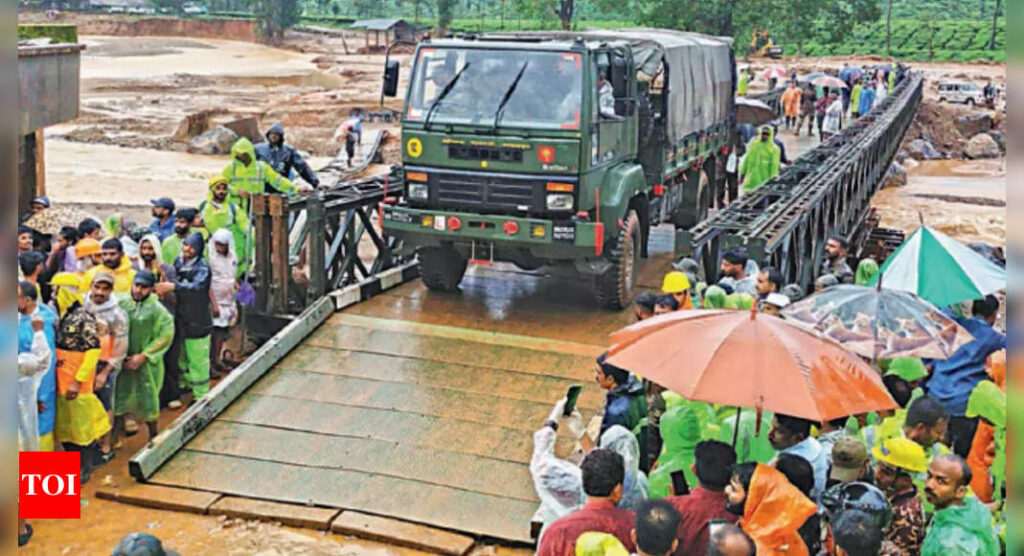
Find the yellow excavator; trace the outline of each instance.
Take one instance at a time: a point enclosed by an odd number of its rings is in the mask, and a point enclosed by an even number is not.
[[[783,48],[775,45],[768,30],[759,30],[755,29],[752,33],[752,37],[748,53],[749,57],[765,57],[777,59],[782,58]]]

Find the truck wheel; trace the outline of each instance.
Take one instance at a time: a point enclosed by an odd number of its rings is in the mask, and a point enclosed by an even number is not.
[[[437,291],[455,291],[462,279],[467,266],[468,260],[461,256],[453,247],[426,247],[418,250],[417,254],[419,261],[421,280],[429,289]]]
[[[693,177],[688,178],[684,186],[682,201],[673,221],[677,229],[689,229],[704,220],[707,216],[710,205],[711,186],[709,177],[703,169]],[[697,183],[692,183],[695,178]]]
[[[631,209],[627,214],[614,245],[610,246],[607,255],[608,259],[612,266],[608,271],[596,277],[596,301],[604,308],[615,310],[623,309],[632,303],[633,292],[636,280],[637,268],[640,257],[640,243],[641,235],[640,220],[636,211]]]

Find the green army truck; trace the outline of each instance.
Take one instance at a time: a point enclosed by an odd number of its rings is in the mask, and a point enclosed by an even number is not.
[[[614,310],[631,304],[639,259],[646,256],[650,228],[665,222],[686,229],[703,219],[725,180],[724,166],[734,135],[735,63],[730,39],[659,29],[491,34],[424,41],[416,47],[402,118],[402,159],[406,187],[401,198],[384,208],[384,227],[401,241],[406,254],[417,253],[423,282],[433,290],[455,290],[469,263],[511,262],[524,270],[563,264],[593,278],[597,302]],[[398,65],[392,61],[385,70],[384,94],[397,93]]]

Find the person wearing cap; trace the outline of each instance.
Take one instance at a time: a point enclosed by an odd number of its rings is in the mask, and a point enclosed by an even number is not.
[[[207,198],[199,204],[198,208],[205,226],[210,235],[215,235],[220,229],[226,229],[232,236],[232,242],[238,261],[236,271],[236,276],[240,276],[247,270],[249,257],[252,248],[249,244],[250,230],[250,224],[246,212],[238,205],[228,199],[228,180],[222,176],[217,175],[209,180],[209,190]]]
[[[46,209],[51,207],[51,202],[47,196],[44,195],[35,197],[32,202],[32,213],[37,214],[41,212]]]
[[[94,392],[95,375],[101,352],[101,345],[96,317],[85,309],[80,289],[82,281],[76,274],[62,272],[55,275],[49,283],[55,288],[54,295],[60,319],[58,323],[55,338],[57,366],[57,387],[55,440],[62,443],[65,450],[80,452],[80,483],[85,484],[91,476],[94,462],[95,443],[111,430],[110,422],[102,404]]]
[[[751,140],[747,146],[747,151],[746,155],[740,164],[739,171],[742,181],[742,194],[749,193],[779,174],[781,161],[781,151],[774,142],[772,126],[765,125],[761,127],[758,136]]]
[[[749,276],[747,272],[748,256],[745,250],[736,247],[727,251],[723,256],[720,266],[720,286],[724,283],[732,287],[734,293],[740,294],[745,293],[753,295],[757,293],[757,285],[755,276]]]
[[[192,231],[192,224],[198,213],[197,209],[187,207],[177,209],[174,216],[173,234],[161,239],[162,259],[172,265],[181,253],[181,246],[184,241]]]
[[[874,483],[886,494],[893,511],[893,518],[889,527],[885,532],[885,538],[895,544],[900,550],[902,554],[911,555],[919,554],[925,535],[926,519],[922,500],[914,483],[913,475],[926,472],[928,468],[928,459],[922,447],[914,441],[896,436],[872,448],[875,461]]]
[[[789,299],[784,295],[774,292],[767,295],[761,302],[759,307],[759,311],[770,315],[779,316],[781,310],[790,304]]]
[[[124,432],[125,416],[130,413],[146,422],[150,441],[156,436],[160,405],[160,392],[164,378],[164,354],[172,345],[175,332],[173,317],[153,293],[157,280],[156,275],[148,270],[140,270],[135,276],[130,297],[121,301],[121,308],[127,313],[129,329],[127,351],[124,367],[116,384],[114,409],[115,427],[118,433]]]
[[[85,300],[85,309],[95,317],[100,340],[100,355],[94,380],[94,391],[108,413],[108,419],[113,422],[115,384],[125,359],[128,347],[128,319],[126,313],[118,304],[114,297],[115,276],[106,269],[93,274],[89,295]],[[112,439],[109,432],[101,439],[98,462],[107,463],[113,458]]]
[[[675,270],[666,274],[663,280],[662,289],[663,293],[669,295],[675,300],[678,305],[678,309],[694,309],[690,293],[690,281],[685,273]]]
[[[161,541],[156,537],[148,533],[132,533],[134,534],[125,535],[112,550],[111,556],[179,556],[178,552],[167,550],[163,546]]]
[[[150,224],[149,229],[158,236],[161,241],[174,234],[174,219],[173,214],[175,210],[175,204],[173,200],[167,197],[160,198],[151,200],[153,220]]]
[[[845,435],[838,438],[831,447],[830,457],[831,465],[826,487],[830,488],[837,484],[859,481],[871,481],[872,471],[867,451],[863,443],[856,437]]]
[[[647,403],[642,382],[628,371],[606,362],[607,352],[596,358],[595,373],[595,380],[600,387],[607,391],[606,398],[605,410],[600,429],[602,434],[614,425],[620,425],[631,431],[647,416]],[[585,440],[589,440],[588,436],[584,435]]]
[[[306,162],[296,148],[286,143],[284,129],[281,123],[274,123],[265,134],[266,141],[255,145],[254,149],[257,159],[269,163],[278,174],[291,178],[296,172],[308,183],[314,187],[319,186],[319,180],[312,168]]]
[[[182,255],[174,262],[177,279],[173,282],[160,282],[155,285],[155,292],[161,297],[173,291],[177,298],[175,317],[183,338],[182,350],[179,358],[180,376],[179,386],[191,390],[196,401],[209,391],[211,334],[213,325],[211,314],[211,270],[203,255],[205,242],[200,232],[192,232],[182,245]]]

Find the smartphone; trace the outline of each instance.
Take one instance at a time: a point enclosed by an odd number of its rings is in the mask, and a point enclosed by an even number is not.
[[[728,523],[726,520],[718,518],[708,520],[708,531],[709,537],[715,535],[718,530],[723,526]]]
[[[582,385],[572,385],[567,389],[566,399],[566,403],[563,410],[563,416],[567,417],[571,415],[575,408],[577,401],[582,389]]]
[[[690,488],[687,482],[684,472],[681,470],[670,472],[670,475],[673,487],[673,496],[682,496],[690,494]]]

